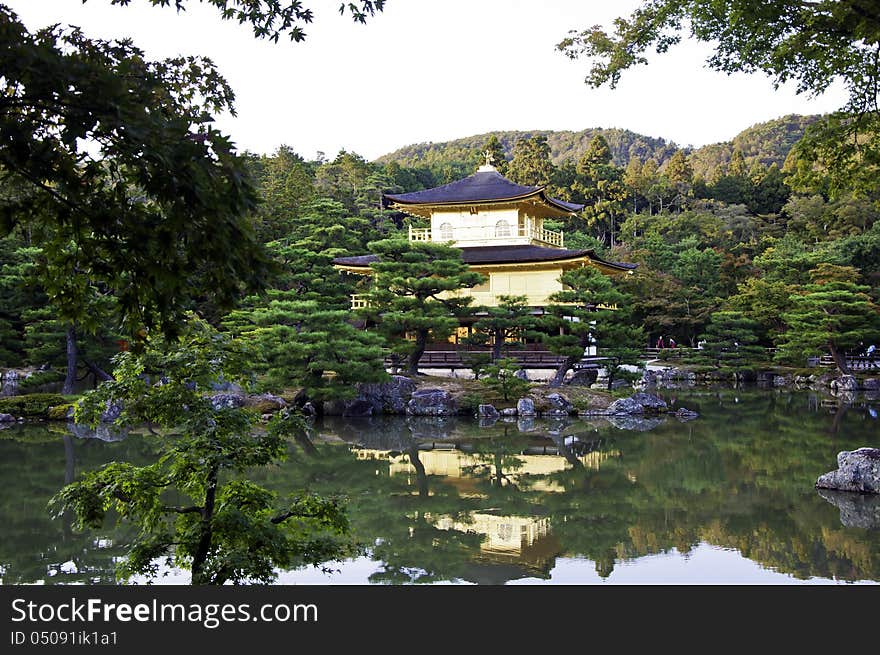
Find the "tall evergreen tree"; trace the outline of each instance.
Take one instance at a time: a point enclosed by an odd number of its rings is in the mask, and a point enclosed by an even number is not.
[[[513,156],[507,167],[507,177],[512,181],[522,185],[543,186],[550,184],[554,175],[554,166],[550,157],[550,147],[546,136],[538,135],[527,139],[522,137],[515,144],[513,150]]]
[[[427,346],[429,337],[439,340],[445,339],[454,332],[459,323],[457,317],[468,311],[472,298],[461,293],[486,280],[485,276],[471,271],[462,260],[460,250],[436,243],[390,239],[370,243],[369,248],[380,260],[372,265],[375,275],[369,297],[368,317],[377,323],[379,331],[386,337],[395,353],[407,356],[407,374],[417,375],[419,362]]]
[[[502,348],[521,344],[529,331],[535,327],[536,319],[531,313],[526,296],[516,296],[500,295],[497,306],[478,307],[474,308],[475,313],[483,316],[473,324],[473,328],[480,334],[485,336],[492,346],[492,360],[496,361],[502,357]]]
[[[485,153],[488,152],[490,156],[491,165],[495,167],[501,175],[507,175],[508,162],[503,145],[497,136],[493,134],[488,139],[481,150],[476,153],[476,161],[478,166],[483,165],[486,161]]]
[[[624,172],[612,164],[612,156],[608,143],[601,134],[596,134],[591,140],[587,150],[577,163],[576,170],[577,177],[572,187],[574,197],[585,204],[584,213],[588,226],[594,230],[598,239],[610,246],[614,246],[618,224],[625,212],[625,204],[627,192],[622,180]]]
[[[553,294],[541,326],[544,333],[542,340],[550,351],[565,357],[548,384],[555,387],[561,385],[568,371],[583,358],[588,347],[596,345],[598,355],[610,358],[603,362],[608,376],[609,389],[621,365],[637,363],[644,341],[643,329],[633,323],[630,308],[632,298],[617,288],[613,280],[593,267],[585,267],[563,273],[560,280],[567,289]]]
[[[813,283],[804,286],[801,293],[792,298],[792,309],[783,316],[788,327],[779,344],[779,358],[786,361],[802,362],[807,357],[826,351],[830,354],[841,373],[848,374],[850,370],[846,358],[846,352],[862,343],[876,342],[880,331],[880,309],[868,295],[869,287],[857,283],[858,271],[852,267],[823,264],[809,271]]]

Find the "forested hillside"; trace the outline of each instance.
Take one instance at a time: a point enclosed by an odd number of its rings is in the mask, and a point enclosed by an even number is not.
[[[541,130],[529,131],[496,131],[445,142],[412,144],[380,157],[375,162],[382,164],[393,162],[409,168],[427,168],[442,176],[456,178],[463,172],[468,175],[476,164],[474,153],[492,136],[498,139],[508,160],[512,158],[516,142],[538,136],[546,137],[552,163],[557,166],[570,162],[577,162],[585,153],[592,138],[598,134],[608,143],[614,165],[624,169],[632,158],[646,161],[652,158],[661,168],[680,147],[690,156],[695,177],[707,180],[724,173],[735,150],[740,150],[748,167],[756,161],[768,167],[774,163],[781,168],[794,143],[802,137],[807,126],[815,122],[818,116],[789,115],[751,126],[728,141],[696,148],[683,147],[662,138],[646,136],[626,129],[612,128],[590,128],[578,132]]]

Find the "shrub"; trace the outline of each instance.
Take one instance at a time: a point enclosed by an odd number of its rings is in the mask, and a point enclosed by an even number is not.
[[[59,371],[53,370],[48,370],[44,371],[38,371],[29,376],[19,381],[18,388],[23,392],[30,390],[34,390],[40,387],[51,384],[57,384],[63,382],[65,378],[65,374]]]
[[[48,418],[49,408],[55,406],[67,404],[67,400],[61,394],[41,393],[35,393],[16,396],[5,398],[0,398],[0,413],[7,413],[16,416],[43,418]]]
[[[489,389],[501,395],[504,401],[519,397],[530,388],[530,383],[516,376],[516,372],[520,369],[519,363],[513,358],[503,358],[494,363],[483,368],[484,377],[480,378],[479,382]]]

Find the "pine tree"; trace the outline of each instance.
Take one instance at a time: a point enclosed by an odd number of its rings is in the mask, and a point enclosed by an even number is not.
[[[495,361],[501,358],[503,347],[517,346],[521,344],[530,330],[536,326],[536,319],[531,313],[531,309],[527,304],[527,297],[502,295],[498,299],[498,306],[473,308],[476,314],[485,315],[472,325],[478,336],[485,336],[492,345],[492,360]]]
[[[584,214],[588,226],[594,229],[599,240],[614,247],[617,224],[625,213],[624,204],[627,197],[627,191],[622,181],[624,172],[612,164],[612,155],[607,142],[600,134],[596,134],[591,140],[587,150],[577,163],[575,181],[572,186],[573,194],[585,203]]]
[[[457,317],[468,311],[472,297],[460,294],[464,290],[486,281],[485,276],[471,271],[461,260],[461,250],[436,243],[390,239],[371,243],[368,249],[379,257],[379,261],[371,265],[375,276],[368,298],[369,306],[366,314],[378,327],[396,353],[407,357],[407,374],[417,375],[419,361],[427,346],[430,337],[441,341],[451,335],[459,323]]]
[[[710,360],[717,367],[728,366],[739,367],[763,358],[764,350],[759,346],[756,331],[758,327],[757,323],[738,311],[720,311],[713,314],[704,334],[700,338],[702,342],[702,357]]]
[[[301,387],[307,400],[317,401],[319,410],[321,401],[354,396],[356,383],[383,381],[386,377],[382,340],[377,334],[354,327],[349,310],[328,309],[315,300],[304,300],[297,290],[271,290],[252,309],[233,311],[225,322],[244,343],[251,345],[258,356],[253,368],[260,374],[260,387],[272,390]]]
[[[512,181],[522,185],[543,186],[550,184],[554,176],[554,166],[550,157],[550,148],[546,136],[539,135],[528,139],[519,139],[515,144],[513,150],[513,157],[507,167],[507,177]]]
[[[563,273],[560,280],[567,289],[553,294],[541,326],[544,333],[542,340],[551,352],[563,356],[563,361],[548,384],[552,386],[560,386],[569,370],[583,358],[587,348],[596,344],[598,354],[610,358],[605,361],[609,389],[622,364],[637,364],[644,339],[641,327],[633,325],[630,308],[632,298],[617,288],[613,280],[593,267],[585,267]]]
[[[785,361],[799,361],[827,349],[841,373],[849,374],[850,370],[846,360],[846,351],[864,343],[876,342],[880,328],[879,309],[868,294],[869,287],[857,284],[858,270],[852,267],[823,264],[809,271],[813,283],[804,286],[801,294],[792,298],[793,308],[783,316],[789,328],[780,340],[778,357]]]

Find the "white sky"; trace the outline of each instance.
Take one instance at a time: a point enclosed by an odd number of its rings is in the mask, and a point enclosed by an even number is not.
[[[303,0],[317,15],[305,42],[296,44],[282,38],[277,44],[254,38],[249,26],[221,19],[218,11],[191,0],[189,9],[179,16],[172,8],[151,7],[146,0],[133,0],[128,7],[111,6],[109,0],[0,0],[13,9],[31,30],[56,22],[79,25],[88,36],[107,38],[129,37],[153,59],[183,54],[209,56],[235,90],[237,117],[221,116],[216,123],[243,150],[269,154],[284,143],[309,159],[322,150],[330,159],[343,147],[370,160],[413,142],[438,142],[498,130],[575,130],[618,127],[694,147],[730,139],[746,127],[790,113],[823,113],[839,108],[846,101],[842,85],[816,99],[796,95],[792,86],[774,90],[769,79],[760,75],[725,75],[706,68],[709,46],[687,41],[643,67],[625,72],[617,89],[589,89],[583,82],[588,67],[586,61],[571,61],[553,47],[571,30],[609,22],[640,4],[635,0],[387,0],[385,11],[363,26],[337,14],[340,0]]]

